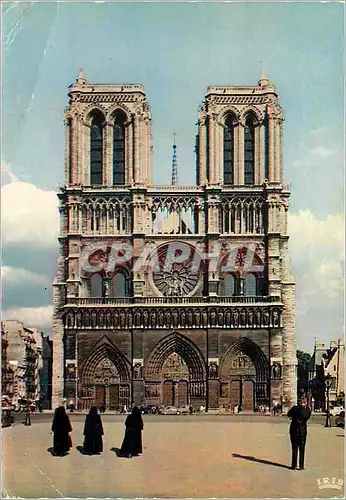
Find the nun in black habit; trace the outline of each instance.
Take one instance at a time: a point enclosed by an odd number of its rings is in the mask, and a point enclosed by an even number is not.
[[[132,456],[137,456],[143,452],[142,445],[142,438],[143,422],[141,412],[139,408],[135,406],[132,410],[132,413],[126,418],[125,425],[125,434],[123,442],[121,448],[121,454],[126,455],[130,458]]]
[[[311,411],[307,405],[307,401],[305,398],[301,398],[297,405],[293,406],[286,415],[292,419],[289,431],[292,449],[291,469],[296,469],[297,467],[298,449],[299,451],[299,470],[304,470],[305,449],[307,436],[307,422],[311,415]]]
[[[84,430],[84,440],[83,449],[84,453],[91,455],[101,453],[103,450],[103,442],[102,437],[104,433],[101,418],[97,411],[97,407],[93,406],[90,410],[88,415],[86,416]]]
[[[72,427],[64,406],[59,406],[55,411],[55,413],[51,429],[54,434],[53,443],[53,447],[54,453],[58,456],[62,456],[68,453],[72,445],[72,441],[69,433],[72,432]]]

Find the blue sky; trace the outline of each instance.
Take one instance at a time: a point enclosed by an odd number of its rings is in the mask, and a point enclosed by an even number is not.
[[[331,266],[341,280],[343,259],[339,238],[330,237],[338,232],[343,211],[343,73],[343,28],[344,6],[339,3],[77,3],[32,3],[3,4],[3,161],[6,171],[2,183],[9,183],[9,172],[20,181],[33,184],[39,190],[55,191],[63,182],[64,132],[62,122],[63,110],[67,103],[67,89],[82,67],[88,80],[94,82],[143,83],[152,109],[154,149],[154,179],[156,183],[170,183],[173,130],[177,132],[179,183],[194,183],[194,140],[198,109],[209,84],[256,84],[263,68],[278,89],[285,112],[285,180],[292,185],[291,211],[292,217],[292,248],[292,269],[301,274],[300,266],[312,268],[307,274],[307,287],[316,274],[316,263],[311,261],[313,253],[319,264]],[[308,346],[321,322],[316,320],[316,311],[322,315],[323,332],[316,334],[320,340],[342,335],[342,300],[340,295],[329,302],[323,297],[309,299],[297,323],[303,346]],[[46,246],[5,236],[3,265],[44,275],[54,274],[55,264],[54,243]],[[5,286],[4,309],[32,307],[35,298],[24,298],[29,294],[17,291],[13,280]],[[36,284],[36,307],[48,306],[51,297]],[[307,224],[310,238],[302,249],[300,232],[301,224]],[[313,238],[316,231],[321,233],[317,248]],[[298,304],[304,294],[297,283]]]

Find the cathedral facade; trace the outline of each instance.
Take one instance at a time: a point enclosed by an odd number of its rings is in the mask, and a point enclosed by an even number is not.
[[[275,86],[263,75],[256,86],[210,86],[198,113],[198,132],[196,138],[196,185],[155,186],[152,182],[151,110],[142,85],[92,84],[81,73],[69,90],[69,103],[65,111],[66,140],[65,159],[65,185],[59,192],[61,224],[60,228],[58,270],[54,285],[53,338],[54,351],[53,378],[53,404],[57,405],[65,398],[81,410],[104,403],[109,410],[132,404],[205,406],[207,410],[237,404],[250,411],[260,404],[272,405],[275,400],[286,407],[296,402],[295,284],[290,271],[287,225],[289,189],[283,182],[283,114]]]

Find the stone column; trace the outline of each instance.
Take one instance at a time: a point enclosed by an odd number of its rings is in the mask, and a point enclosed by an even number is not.
[[[147,186],[149,183],[150,174],[149,173],[149,165],[150,161],[149,154],[150,147],[149,134],[149,125],[150,121],[148,117],[145,117],[143,121],[143,138],[142,142],[143,146],[143,183]]]
[[[138,184],[139,182],[139,122],[138,117],[137,115],[133,115],[133,144],[134,172],[134,184]]]
[[[84,148],[85,153],[84,162],[84,185],[90,185],[91,183],[90,170],[90,149],[91,145],[90,142],[91,126],[89,125],[85,125],[84,128],[85,128],[85,132],[84,137],[85,137]]]
[[[80,158],[80,168],[79,172],[80,174],[79,183],[83,185],[89,185],[90,167],[90,128],[83,122],[81,122],[80,127],[81,134],[80,136],[81,150],[82,152]]]
[[[219,165],[217,161],[218,153],[218,127],[216,117],[217,116],[213,114],[213,180],[214,184],[218,184],[220,181],[219,169]]]
[[[216,120],[217,126],[217,141],[216,162],[218,176],[217,174],[218,181],[217,179],[218,184],[223,184],[223,179],[224,175],[223,170],[224,170],[223,165],[224,167],[223,146],[223,141],[224,129],[222,125],[217,121]]]
[[[206,181],[206,131],[205,118],[201,119],[200,118],[199,133],[199,175],[198,184],[203,185],[205,185]]]
[[[239,154],[240,134],[239,132],[241,127],[240,124],[236,124],[238,125],[235,125],[233,131],[234,131],[233,144],[233,177],[234,185],[238,185],[239,183]]]
[[[209,176],[209,184],[214,184],[215,182],[215,164],[214,159],[215,161],[214,151],[215,147],[214,136],[214,118],[212,114],[210,114],[208,120],[208,136],[209,140],[208,142],[209,148],[208,154]]]
[[[70,123],[71,130],[70,139],[70,162],[71,184],[76,184],[78,181],[78,119],[74,116]]]
[[[255,147],[255,151],[254,178],[254,184],[259,186],[260,182],[260,172],[261,158],[260,135],[261,125],[257,125],[254,130]]]
[[[129,185],[133,185],[134,181],[134,145],[133,132],[134,134],[133,128],[134,126],[133,121],[128,121],[125,125],[125,184]]]
[[[112,123],[106,122],[105,127],[105,142],[104,146],[105,152],[104,175],[104,182],[106,186],[113,186],[113,128]]]
[[[238,185],[244,185],[244,127],[241,123],[238,128],[239,128],[238,141]]]
[[[78,115],[75,120],[75,133],[74,137],[76,154],[75,157],[75,175],[74,179],[76,184],[80,184],[82,181],[82,167],[83,153],[81,139],[81,134],[82,126],[81,119]]]
[[[138,116],[137,135],[137,144],[138,152],[137,150],[138,158],[138,183],[142,185],[143,183],[144,173],[143,169],[145,168],[143,158],[143,118],[142,116]]]
[[[283,388],[284,406],[286,409],[296,403],[297,397],[297,378],[296,337],[295,325],[296,323],[295,284],[290,270],[290,266],[288,244],[288,237],[281,237],[282,275],[282,301],[284,305],[283,316],[282,320],[283,326]]]
[[[64,270],[65,260],[63,256],[63,248],[61,247],[60,252],[60,256],[58,260],[58,268],[57,281],[53,286],[53,326],[52,330],[53,350],[53,363],[52,386],[52,408],[55,408],[62,403],[64,395],[64,344],[63,346],[64,329],[61,317],[60,309],[64,303],[64,290],[65,286],[63,281],[65,281]]]
[[[284,179],[283,170],[283,142],[284,138],[283,133],[283,119],[279,120],[280,134],[280,157],[279,176],[279,180],[282,184]]]
[[[277,120],[275,120],[274,125],[275,134],[274,143],[275,144],[274,149],[274,159],[275,157],[274,166],[274,181],[276,182],[280,182],[280,178],[281,148],[281,141],[280,126],[280,122]]]
[[[71,131],[71,123],[72,119],[70,118],[65,118],[64,125],[65,123],[65,184],[68,185],[72,184],[72,175],[69,174],[72,173],[71,169],[72,165],[71,158],[71,140],[72,136]]]
[[[259,171],[258,182],[261,186],[264,182],[265,178],[265,123],[262,123],[259,129]]]
[[[274,143],[274,123],[273,118],[269,112],[268,114],[268,159],[269,181],[274,181],[274,159],[273,155]]]

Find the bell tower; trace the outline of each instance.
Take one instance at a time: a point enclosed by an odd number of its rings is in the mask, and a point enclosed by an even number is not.
[[[70,187],[77,186],[114,187],[147,186],[151,181],[152,172],[151,151],[151,115],[150,108],[145,95],[143,86],[138,84],[91,84],[81,71],[76,82],[69,87],[69,104],[66,109],[64,117],[66,129],[65,170],[65,184]]]
[[[198,185],[233,187],[231,186],[250,186],[261,185],[266,181],[277,183],[282,183],[282,133],[283,113],[278,100],[278,94],[275,87],[263,73],[256,87],[212,86],[208,87],[205,99],[199,113],[198,122],[199,131],[198,144]]]

